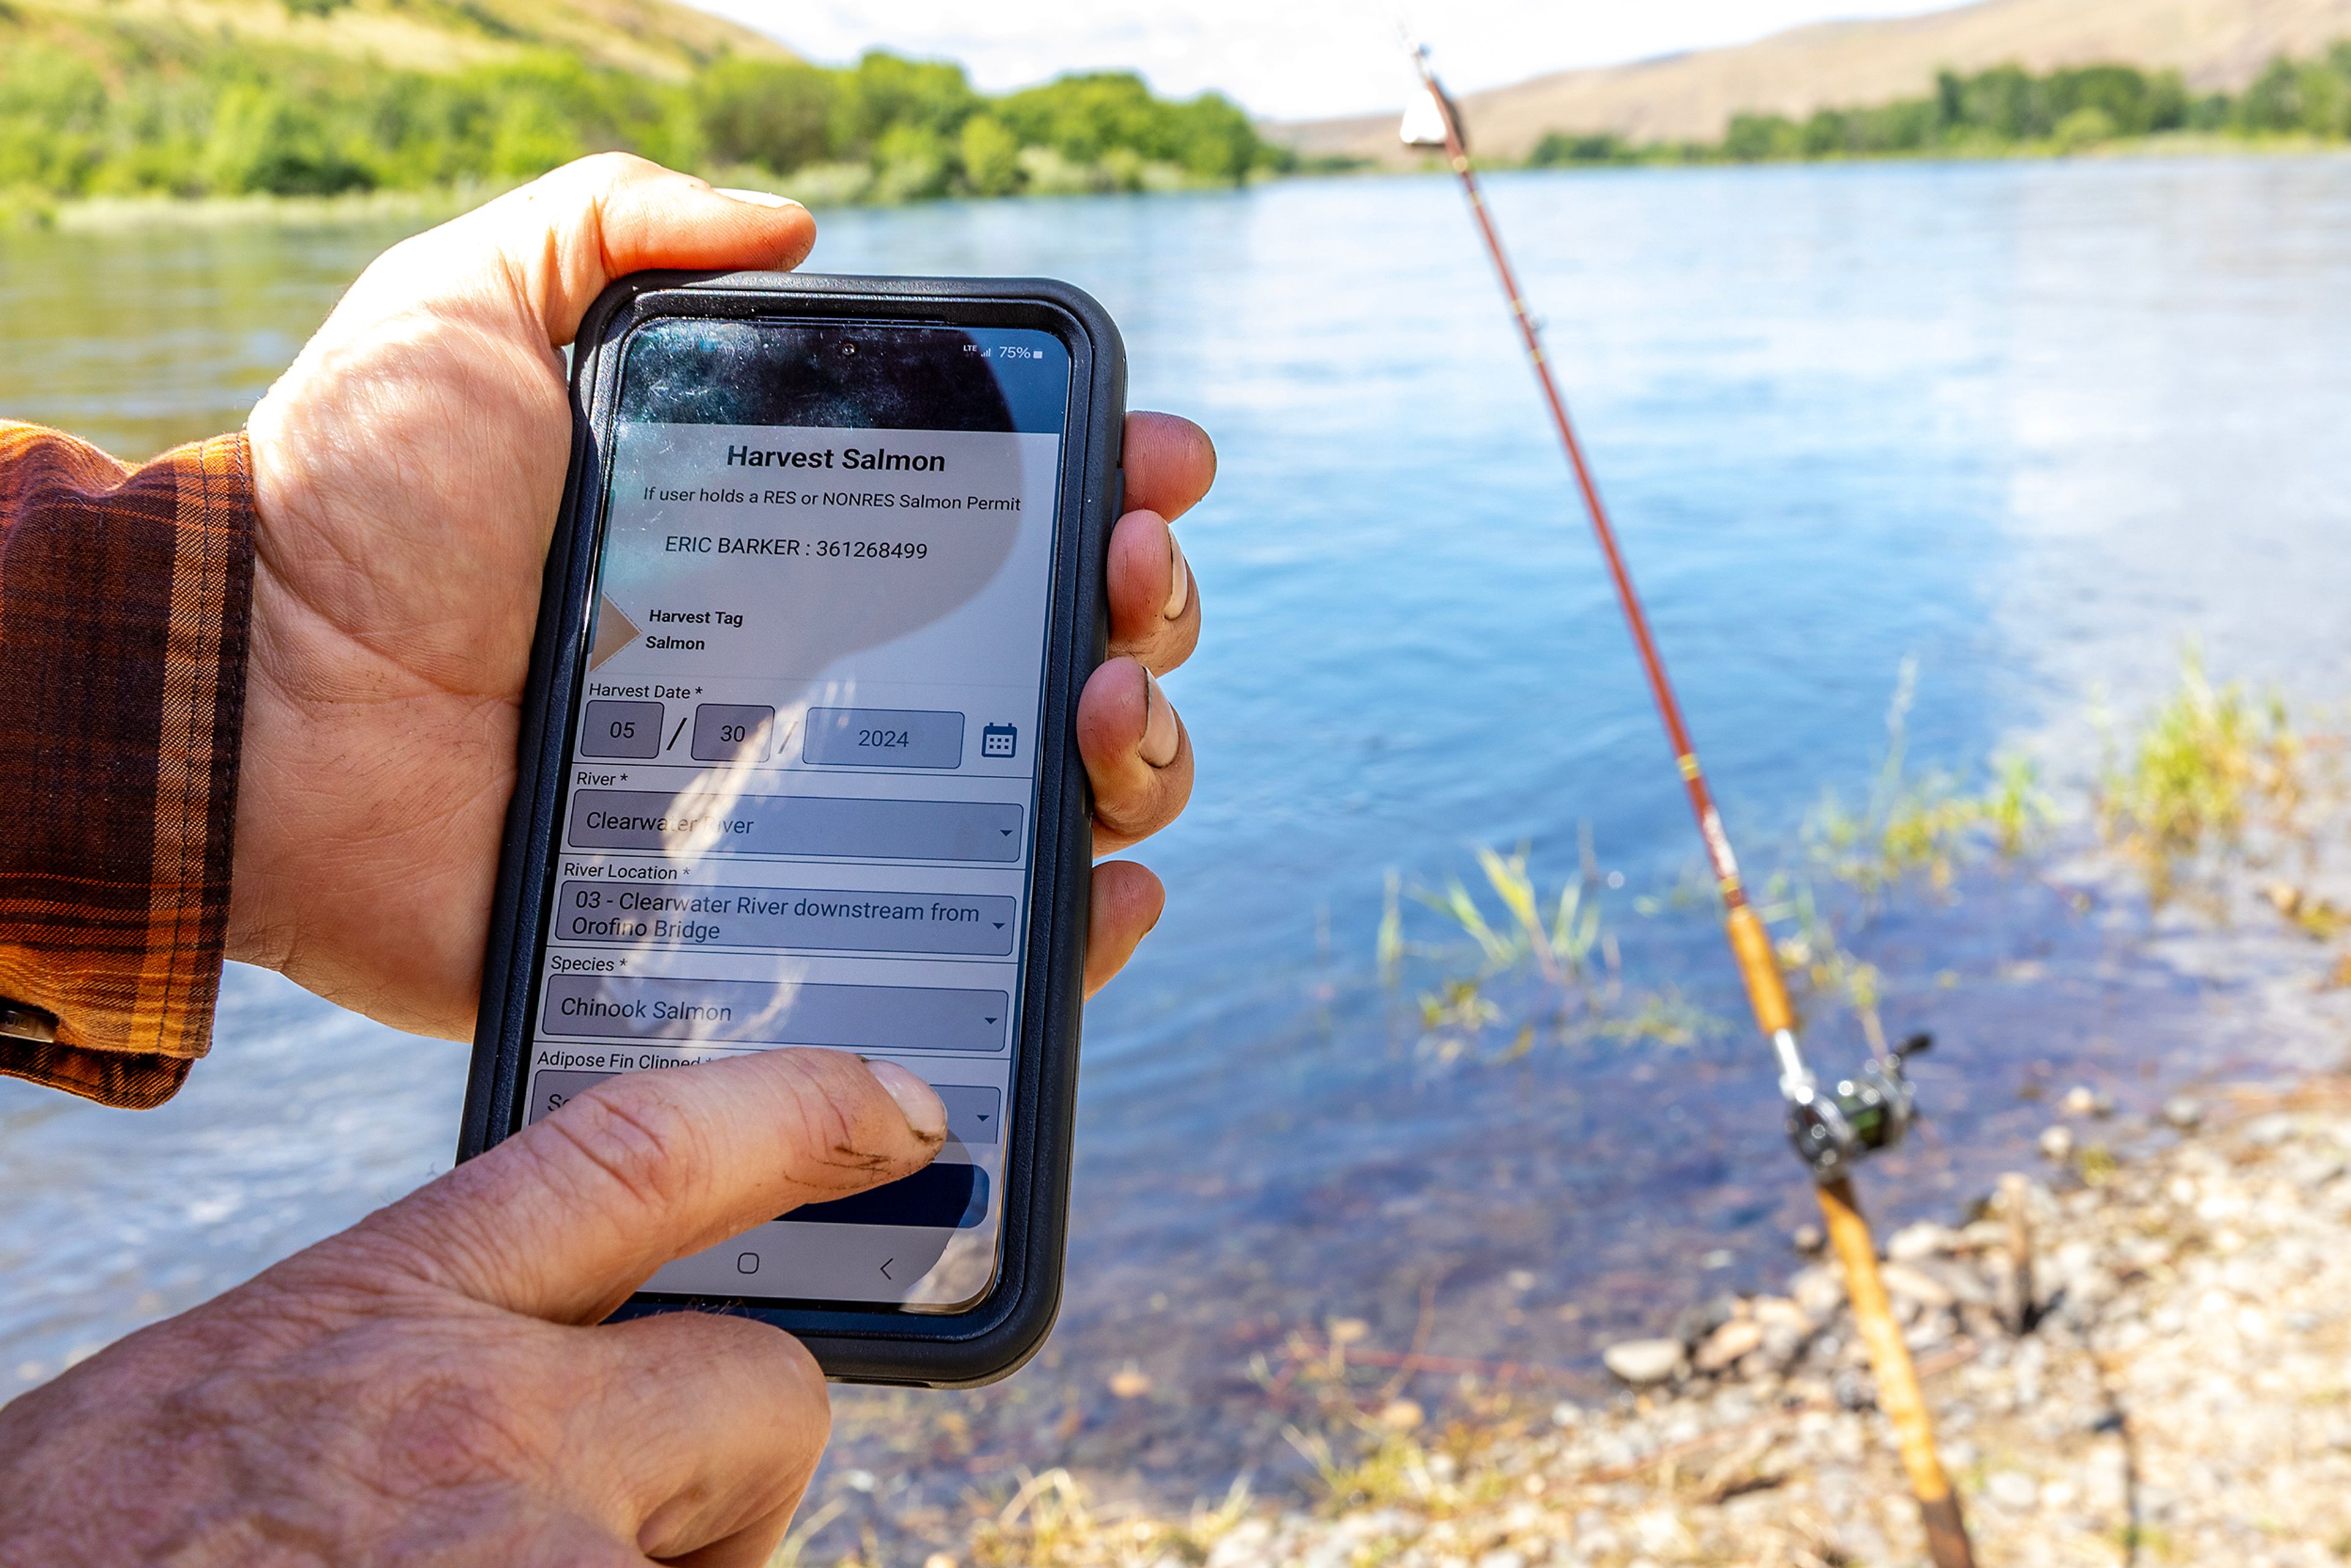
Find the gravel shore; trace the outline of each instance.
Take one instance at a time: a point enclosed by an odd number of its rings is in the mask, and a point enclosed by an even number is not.
[[[2289,1095],[2220,1094],[2168,1107],[2178,1140],[2119,1165],[2095,1146],[2013,1179],[1948,1226],[1918,1224],[1884,1239],[1889,1276],[1985,1568],[2124,1564],[2336,1565],[2351,1549],[2351,1079],[2319,1079]],[[1496,1396],[1476,1415],[1433,1432],[1410,1401],[1368,1406],[1344,1375],[1345,1345],[1324,1346],[1334,1422],[1328,1436],[1295,1437],[1322,1470],[1329,1500],[1319,1507],[1253,1503],[1241,1494],[1185,1520],[1093,1513],[1061,1471],[1035,1479],[973,1537],[966,1558],[977,1563],[1442,1568],[1665,1568],[1667,1564],[1905,1565],[1925,1562],[1922,1537],[1830,1261],[1799,1268],[1780,1294],[1723,1300],[1685,1321],[1679,1337],[1614,1347],[1608,1359],[1628,1385],[1612,1400],[1545,1406]]]

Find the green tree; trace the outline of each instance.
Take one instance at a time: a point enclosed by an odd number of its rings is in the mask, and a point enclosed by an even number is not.
[[[927,200],[947,194],[955,171],[946,141],[937,131],[919,123],[901,122],[884,131],[874,149],[875,196],[885,203]]]
[[[1616,133],[1576,134],[1552,131],[1539,140],[1529,160],[1531,166],[1540,168],[1612,163],[1629,162],[1633,156],[1632,149]]]
[[[514,181],[532,178],[587,152],[590,149],[576,120],[563,113],[559,105],[547,97],[526,89],[508,94],[498,110],[486,160],[486,172]]]
[[[89,62],[52,47],[33,44],[0,58],[0,188],[24,186],[71,194],[83,190],[105,155],[110,106],[106,81]]]
[[[722,160],[759,164],[782,173],[839,155],[833,139],[842,93],[838,73],[803,64],[734,58],[722,61],[703,74],[695,88],[701,130],[712,153]]]
[[[879,143],[893,131],[905,126],[940,140],[959,131],[962,121],[979,108],[980,100],[960,67],[949,63],[912,61],[880,51],[872,51],[842,78],[836,103],[831,144],[838,152],[852,156],[873,156],[883,162]]]
[[[2255,132],[2287,132],[2302,129],[2304,110],[2301,73],[2292,61],[2281,57],[2273,60],[2244,93],[2239,104],[2238,121],[2245,130]]]
[[[1022,182],[1019,141],[1003,122],[991,114],[976,114],[964,122],[958,137],[958,152],[964,183],[972,194],[998,197],[1017,192]]]
[[[1161,106],[1169,136],[1165,146],[1170,160],[1198,178],[1238,183],[1259,168],[1270,165],[1269,150],[1242,110],[1220,95],[1209,93],[1179,104]]]
[[[1725,155],[1739,162],[1755,162],[1791,158],[1800,155],[1803,145],[1803,131],[1784,116],[1743,113],[1734,116],[1721,146]]]
[[[1075,162],[1092,163],[1114,148],[1130,148],[1146,153],[1165,152],[1157,105],[1140,78],[1125,71],[1069,75],[1045,85],[1011,95],[999,105],[999,112],[1024,142],[1047,147]]]
[[[2070,111],[2053,127],[2052,141],[2060,152],[2072,152],[2086,150],[2115,139],[2121,130],[2106,111],[2097,107],[2085,106]]]
[[[216,104],[212,132],[204,150],[204,171],[211,188],[225,192],[288,194],[331,194],[373,185],[372,172],[337,145],[324,117],[314,106],[298,102],[278,90],[256,82],[242,82],[226,89]]]
[[[2009,65],[1980,73],[1967,82],[1962,123],[1990,131],[2003,141],[2014,141],[2045,135],[2051,127],[2039,90],[2039,84],[2020,67]]]
[[[1934,103],[1939,128],[1960,127],[1967,122],[1968,102],[1966,83],[1957,73],[1946,68],[1938,71]]]

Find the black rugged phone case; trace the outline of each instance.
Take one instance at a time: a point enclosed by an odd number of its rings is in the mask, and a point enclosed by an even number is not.
[[[663,316],[777,317],[1040,328],[1061,335],[1071,353],[1071,383],[1045,677],[1040,771],[1031,883],[1031,918],[1007,1132],[1001,1265],[994,1289],[971,1311],[952,1314],[764,1305],[724,1297],[636,1296],[615,1317],[677,1310],[721,1311],[766,1320],[799,1336],[834,1380],[946,1387],[987,1383],[1012,1373],[1041,1345],[1059,1310],[1074,1112],[1090,854],[1088,790],[1073,733],[1077,695],[1105,653],[1105,547],[1123,494],[1119,465],[1125,390],[1123,345],[1110,317],[1083,291],[1057,280],[647,272],[614,282],[581,325],[571,381],[575,434],[569,479],[548,560],[523,715],[517,789],[507,819],[458,1159],[470,1158],[516,1131],[528,1019],[536,1001],[538,934],[549,908],[573,694],[589,633],[590,594],[603,528],[605,438],[618,391],[622,343],[638,323]]]

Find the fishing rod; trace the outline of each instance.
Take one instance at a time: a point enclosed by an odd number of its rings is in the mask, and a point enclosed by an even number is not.
[[[1457,108],[1437,78],[1427,49],[1406,32],[1405,41],[1425,91],[1405,114],[1400,134],[1406,146],[1442,149],[1459,182],[1510,307],[1574,477],[1676,759],[1724,907],[1726,935],[1758,1026],[1775,1051],[1791,1141],[1812,1175],[1829,1238],[1844,1268],[1849,1299],[1914,1492],[1935,1568],[1973,1568],[1973,1555],[1958,1500],[1941,1464],[1918,1378],[1880,1275],[1874,1239],[1851,1186],[1849,1170],[1865,1155],[1897,1145],[1916,1112],[1904,1057],[1927,1048],[1925,1035],[1876,1054],[1855,1075],[1823,1088],[1804,1060],[1793,1009],[1771,937],[1750,901],[1642,604],[1544,349],[1540,324],[1529,308],[1468,154],[1466,133]]]

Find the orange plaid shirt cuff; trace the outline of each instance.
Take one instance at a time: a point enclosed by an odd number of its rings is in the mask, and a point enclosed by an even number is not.
[[[223,963],[251,597],[254,504],[248,443],[241,434],[182,447],[134,469],[55,431],[0,420],[0,1071],[121,1107],[151,1107],[172,1096],[208,1046]]]

